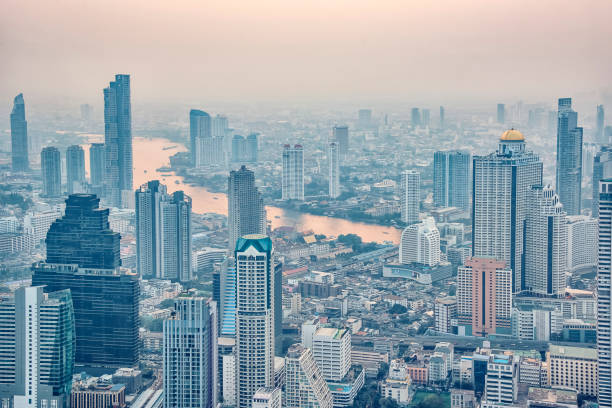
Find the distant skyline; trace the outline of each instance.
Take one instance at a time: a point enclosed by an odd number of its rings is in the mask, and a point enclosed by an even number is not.
[[[87,2],[67,0],[58,3],[5,1],[0,16],[0,52],[4,59],[0,69],[0,96],[5,104],[22,91],[29,100],[67,98],[96,103],[109,77],[119,72],[132,75],[134,101],[199,103],[218,102],[297,101],[334,103],[368,101],[416,101],[445,104],[524,100],[545,101],[558,97],[588,95],[603,102],[612,100],[612,48],[608,43],[612,35],[609,17],[612,13],[612,2],[606,0],[530,2],[505,0],[493,3],[483,0],[426,2],[345,0],[297,2],[284,0],[240,1],[211,1]]]

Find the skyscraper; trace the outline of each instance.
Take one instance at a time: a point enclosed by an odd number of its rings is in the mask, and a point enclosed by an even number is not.
[[[192,205],[191,198],[179,190],[171,195],[167,193],[167,188],[157,180],[152,180],[140,187],[135,193],[136,215],[137,260],[138,273],[144,277],[151,277],[186,282],[192,279],[191,272],[192,255],[191,244],[191,211]]]
[[[405,228],[401,235],[399,254],[399,262],[403,264],[418,263],[430,266],[434,266],[440,263],[440,234],[437,228],[433,217],[428,217],[419,223],[410,225]]]
[[[74,145],[67,148],[66,153],[67,186],[67,194],[80,193],[84,192],[85,182],[85,165],[84,152],[81,146],[77,145]]]
[[[598,360],[598,403],[601,408],[612,408],[612,314],[611,303],[612,299],[610,294],[612,281],[612,177],[601,180],[598,188],[599,196],[599,223],[597,277],[597,338]]]
[[[298,343],[291,346],[290,347],[285,358],[286,376],[286,381],[284,397],[284,406],[288,408],[300,408],[304,407],[323,408],[332,408],[333,404],[332,397],[328,386],[323,378],[320,370],[315,361],[311,350]]]
[[[592,205],[592,215],[595,219],[598,217],[599,187],[599,182],[604,179],[612,177],[612,146],[602,146],[601,149],[594,158],[593,168],[592,187],[593,191],[592,198],[593,196]]]
[[[25,116],[25,106],[23,94],[19,93],[14,99],[14,104],[10,115],[11,135],[12,171],[27,171],[29,168],[28,145],[27,128],[27,122]]]
[[[497,123],[502,124],[506,123],[505,122],[505,104],[501,103],[498,103],[497,106]]]
[[[108,87],[103,90],[104,100],[105,139],[106,183],[106,196],[112,206],[120,207],[122,191],[132,191],[133,178],[132,141],[130,75],[118,74]]]
[[[596,142],[603,145],[607,145],[610,141],[606,139],[604,130],[605,122],[605,111],[603,105],[597,105],[596,126],[596,136],[595,138]]]
[[[523,279],[524,224],[527,216],[531,186],[542,184],[542,163],[537,155],[526,150],[525,139],[522,133],[513,129],[505,132],[501,136],[497,151],[486,156],[475,156],[473,160],[472,211],[473,244],[472,251],[474,257],[489,257],[505,261],[507,266],[513,273],[513,292],[520,292]]]
[[[340,184],[339,147],[336,142],[330,142],[328,148],[329,177],[329,194],[330,198],[334,199],[340,196]]]
[[[0,300],[0,377],[0,406],[5,407],[17,407],[32,408],[47,407],[68,408],[70,404],[70,396],[75,353],[75,324],[72,301],[70,291],[64,290],[45,294],[42,287],[22,287],[16,290],[13,299]]]
[[[420,197],[420,173],[415,170],[405,170],[401,175],[401,183],[400,187],[401,195],[401,216],[402,222],[409,224],[416,223],[419,219]]]
[[[255,179],[253,171],[249,170],[243,165],[239,170],[232,170],[228,178],[228,217],[229,243],[230,251],[234,251],[238,238],[250,234],[266,234],[266,213],[262,198],[255,184]]]
[[[103,188],[105,173],[105,147],[103,143],[92,143],[89,150],[90,166],[90,183],[94,192],[99,196],[103,193]]]
[[[247,151],[247,144],[246,140],[243,136],[235,134],[232,139],[231,150],[231,161],[234,163],[240,163],[246,161]]]
[[[57,148],[50,146],[42,149],[41,154],[41,172],[43,188],[43,195],[47,197],[59,197],[62,195],[61,182],[61,158],[59,150]]]
[[[425,109],[422,109],[421,126],[424,127],[429,127],[430,125],[430,111],[431,110],[423,108]]]
[[[259,150],[258,141],[258,133],[252,133],[247,136],[246,144],[247,146],[247,161],[255,164],[258,160],[258,148]]]
[[[163,362],[164,408],[217,408],[218,398],[217,312],[215,304],[201,297],[192,297],[180,295],[175,301],[175,315],[170,319],[163,322]]]
[[[110,210],[99,208],[99,198],[89,194],[75,194],[68,197],[64,216],[53,223],[47,235],[47,261],[33,264],[32,286],[45,286],[46,293],[70,288],[74,306],[76,342],[76,353],[75,360],[76,364],[109,367],[130,367],[138,364],[139,350],[139,284],[137,276],[120,271],[120,236],[109,228],[108,216]]]
[[[525,248],[524,255],[525,261],[524,281],[521,285],[523,289],[538,295],[561,296],[565,294],[567,268],[568,230],[566,216],[558,197],[551,186],[532,186],[528,211],[525,223]]]
[[[340,157],[344,160],[348,154],[349,148],[349,131],[348,126],[333,126],[333,141],[335,141],[338,146]]]
[[[434,153],[434,205],[438,207],[456,207],[468,212],[470,205],[469,196],[471,154],[464,151],[438,151]]]
[[[411,123],[414,128],[422,126],[421,125],[421,116],[419,108],[416,108],[416,107],[411,109]]]
[[[445,108],[442,106],[440,106],[439,111],[439,116],[440,128],[443,129],[444,129],[445,125]]]
[[[263,387],[274,387],[274,326],[275,280],[273,274],[273,251],[271,239],[264,235],[254,234],[245,236],[237,240],[235,254],[237,279],[236,338],[236,364],[237,408],[250,408],[253,396],[257,390]]]
[[[304,164],[303,149],[302,145],[297,144],[292,147],[287,143],[283,148],[282,159],[283,166],[282,181],[282,200],[304,200]]]
[[[190,150],[192,161],[192,165],[196,166],[198,154],[197,143],[197,139],[212,138],[212,125],[210,115],[202,110],[191,109],[189,114],[190,130]]]
[[[464,266],[459,266],[457,274],[457,304],[459,331],[459,335],[472,336],[485,336],[489,334],[511,334],[512,293],[512,271],[506,266],[506,262],[488,258],[473,258],[466,259]]]
[[[582,155],[583,133],[583,129],[577,126],[577,114],[571,107],[571,98],[560,98],[558,105],[557,150],[556,181],[556,190],[562,203],[564,208],[568,215],[579,215],[581,208]]]
[[[372,110],[370,109],[360,109],[358,112],[358,123],[360,128],[362,129],[366,129],[370,127],[371,126],[372,118]]]
[[[314,358],[319,368],[324,379],[330,382],[339,382],[343,380],[351,367],[351,334],[349,330],[344,328],[340,329],[332,327],[320,327],[314,333],[312,339],[312,350]]]

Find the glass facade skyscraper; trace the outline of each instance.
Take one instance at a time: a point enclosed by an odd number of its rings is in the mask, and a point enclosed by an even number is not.
[[[84,151],[80,145],[74,145],[67,148],[66,152],[67,188],[68,194],[79,193],[84,192],[86,179],[85,178],[85,162]]]
[[[96,193],[99,196],[103,195],[104,190],[103,189],[105,174],[105,147],[103,143],[92,143],[89,151],[90,179],[90,184],[92,188],[92,192]]]
[[[208,138],[212,138],[212,127],[211,118],[209,114],[201,110],[191,109],[189,114],[190,132],[190,149],[192,165],[196,166],[198,155],[198,139]]]
[[[42,149],[41,154],[41,173],[43,188],[43,195],[46,197],[59,197],[62,195],[61,180],[61,156],[59,151],[57,148],[50,146]]]
[[[470,153],[463,151],[439,151],[434,153],[434,205],[438,207],[456,207],[469,212],[470,200],[469,193],[470,177],[471,157]]]
[[[235,248],[236,242],[240,236],[250,234],[265,234],[266,230],[266,213],[262,198],[255,184],[255,177],[253,171],[249,170],[243,165],[239,170],[232,170],[228,179],[228,215],[229,245],[232,252]]]
[[[583,129],[577,126],[577,121],[578,115],[572,108],[572,102],[571,98],[560,98],[558,102],[557,143],[556,186],[556,190],[563,206],[568,215],[579,215],[581,208],[582,157],[583,137]]]
[[[27,122],[25,116],[25,104],[23,95],[21,93],[14,98],[14,104],[10,116],[11,136],[12,170],[15,171],[27,171],[29,168],[28,143],[27,130]]]

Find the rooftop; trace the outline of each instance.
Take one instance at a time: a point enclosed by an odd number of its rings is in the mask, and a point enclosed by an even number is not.
[[[549,352],[551,356],[557,356],[571,358],[576,358],[593,360],[597,361],[597,349],[595,348],[580,347],[568,346],[562,346],[551,344],[549,348]]]

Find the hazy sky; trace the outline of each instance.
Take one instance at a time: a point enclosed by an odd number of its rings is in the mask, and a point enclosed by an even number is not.
[[[110,0],[102,1],[84,0],[2,0],[0,6],[0,97],[9,101],[19,91],[31,98],[72,97],[86,102],[101,99],[101,90],[116,73],[130,73],[133,77],[133,94],[140,100],[162,100],[203,103],[207,101],[308,100],[402,100],[406,101],[515,100],[547,101],[558,96],[575,96],[580,93],[598,94],[612,90],[612,0],[402,0],[261,0],[243,1],[221,0]]]

